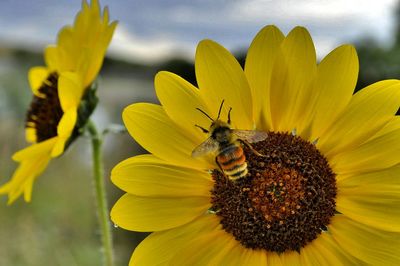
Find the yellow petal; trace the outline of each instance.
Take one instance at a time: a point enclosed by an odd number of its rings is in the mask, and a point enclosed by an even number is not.
[[[152,155],[139,155],[123,161],[113,168],[111,175],[111,179],[116,186],[129,193],[140,196],[160,197],[164,196],[167,197],[210,196],[210,192],[213,186],[210,176],[207,172],[178,166],[172,165]]]
[[[60,60],[59,51],[56,46],[51,45],[51,46],[46,47],[44,54],[45,60],[45,62],[49,69],[49,72],[52,72],[58,70],[60,67]]]
[[[337,244],[329,233],[321,233],[316,239],[307,245],[301,250],[301,254],[303,265],[341,265],[345,266],[350,265],[360,265],[358,260],[350,255]]]
[[[206,213],[210,206],[210,201],[209,197],[184,197],[177,198],[157,197],[159,198],[140,197],[129,194],[125,194],[115,204],[111,211],[111,218],[113,222],[122,228],[129,230],[137,231],[141,232],[160,231],[180,226],[193,220],[201,215]]]
[[[83,49],[79,49],[80,42],[75,39],[74,33],[74,29],[70,26],[64,26],[58,33],[57,47],[58,53],[58,58],[59,64],[57,70],[60,73],[66,71],[76,71],[78,67],[76,62],[83,59],[82,58]]]
[[[108,24],[109,20],[109,10],[107,6],[105,8],[104,6],[103,15],[103,24]]]
[[[267,255],[267,265],[281,266],[285,265],[282,262],[282,261],[278,253],[274,252],[268,252]]]
[[[250,46],[248,51],[244,70],[252,92],[253,102],[253,111],[256,124],[258,129],[267,130],[271,129],[271,124],[270,97],[270,85],[273,66],[277,55],[279,54],[280,46],[284,38],[284,34],[276,27],[271,25],[263,28],[256,36]]]
[[[253,120],[253,115],[251,91],[243,71],[236,59],[223,47],[216,43],[210,40],[202,40],[197,47],[195,62],[195,68],[197,81],[199,85],[201,95],[204,101],[208,105],[208,109],[213,111],[209,115],[216,120],[218,109],[223,99],[225,102],[220,118],[226,121],[229,108],[232,107],[232,111],[231,115],[233,126],[240,129],[253,129],[254,125]]]
[[[34,95],[40,97],[41,97],[41,93],[38,91],[41,86],[42,86],[44,81],[46,80],[50,73],[48,68],[44,67],[34,67],[29,70],[28,75],[30,86]]]
[[[400,240],[397,233],[391,233],[378,230],[361,224],[348,218],[343,215],[334,216],[329,227],[330,232],[338,245],[344,250],[368,265],[398,265],[400,258]]]
[[[319,93],[314,110],[314,117],[312,123],[312,134],[310,139],[314,140],[320,137],[324,132],[335,120],[344,109],[350,101],[357,81],[359,67],[357,54],[353,46],[347,45],[343,45],[334,50],[324,58],[318,66],[317,73],[317,78],[315,84],[315,91]]]
[[[381,129],[393,116],[397,111],[400,105],[400,81],[392,80],[378,82],[367,87],[356,93],[352,98],[349,104],[345,109],[343,113],[339,118],[324,134],[318,141],[317,146],[328,158],[333,154],[337,153],[349,147],[355,147],[364,142],[375,133]]]
[[[58,133],[57,141],[55,144],[51,154],[52,157],[57,157],[61,155],[64,151],[66,142],[70,137],[76,124],[77,118],[77,111],[78,110],[73,107],[68,110],[65,111],[57,127],[57,135]]]
[[[345,266],[350,265],[360,265],[358,260],[349,254],[338,245],[337,244],[329,233],[323,232],[315,239],[309,243],[305,246],[301,248],[299,253],[295,251],[287,251],[279,255],[282,262],[281,265],[339,265]],[[268,254],[268,258],[272,255],[276,255],[275,261],[279,258],[276,253]]]
[[[104,58],[106,53],[106,50],[111,41],[114,32],[118,22],[113,21],[108,27],[103,30],[101,38],[99,37],[97,45],[93,48],[91,53],[89,54],[90,60],[88,60],[89,63],[86,68],[86,79],[84,79],[84,83],[85,87],[89,86],[95,79],[99,72],[103,63]],[[96,39],[96,37],[93,38]]]
[[[199,108],[207,113],[211,114],[212,110],[208,110],[200,95],[199,90],[188,82],[176,75],[175,74],[163,71],[158,73],[155,78],[155,87],[158,99],[159,99],[165,111],[173,121],[192,135],[198,141],[204,141],[207,137],[199,128],[195,127],[195,124],[200,125],[205,128],[208,129],[211,124],[211,122],[206,116],[195,108]]]
[[[26,202],[30,202],[31,198],[32,191],[32,187],[35,180],[45,169],[50,161],[50,157],[48,152],[42,152],[38,153],[33,157],[28,158],[21,161],[19,166],[12,176],[11,180],[6,183],[0,187],[0,194],[8,194],[8,204],[12,204],[17,198],[24,194],[24,198]]]
[[[90,6],[83,1],[81,10],[77,15],[73,26],[68,26],[63,28],[58,35],[57,46],[62,54],[60,52],[62,71],[67,70],[77,72],[82,78],[82,83],[85,88],[91,84],[96,77],[102,64],[107,47],[111,40],[116,25],[116,21],[108,25],[109,17],[108,11],[104,13],[104,17],[101,17],[99,2],[95,1]]]
[[[69,72],[64,72],[59,76],[58,86],[58,90],[60,102],[62,108],[65,113],[69,109],[73,108],[77,109],[79,104],[85,88],[83,86],[79,76],[77,73]]]
[[[128,131],[134,139],[148,151],[158,157],[173,164],[200,169],[212,169],[216,167],[209,157],[205,158],[200,158],[192,159],[191,154],[193,149],[200,144],[183,130],[173,123],[166,114],[162,107],[154,104],[139,103],[128,106],[123,113],[123,119]]]
[[[255,266],[262,265],[268,265],[267,262],[267,252],[263,250],[259,250],[247,249],[249,248],[244,249],[239,243],[236,248],[237,249],[241,249],[242,251],[242,257],[240,261],[243,261],[243,265]],[[274,264],[272,265],[279,266],[279,264],[278,264]]]
[[[400,165],[380,171],[350,177],[343,179],[339,179],[337,184],[339,189],[336,201],[337,210],[354,220],[373,227],[379,229],[387,231],[400,232],[400,207],[400,181]]]
[[[20,162],[24,160],[31,159],[32,159],[43,154],[45,154],[49,155],[51,150],[52,150],[58,138],[54,137],[47,140],[27,147],[15,153],[14,154],[12,158],[15,161]]]
[[[37,140],[36,129],[32,127],[26,127],[25,130],[25,138],[27,142],[31,143],[35,143]]]
[[[199,265],[197,266],[206,265],[244,265],[239,254],[230,251],[235,245],[236,247],[237,241],[233,237],[221,229],[208,233],[204,233],[191,241],[187,243],[187,245],[177,252],[171,261],[171,265]],[[245,248],[239,247],[243,250]]]
[[[214,215],[204,215],[185,225],[165,231],[153,233],[140,243],[136,248],[131,258],[129,265],[139,266],[156,265],[165,265],[171,262],[172,257],[183,248],[194,238],[202,235],[202,234],[214,231],[219,225],[219,219]]]
[[[312,106],[316,95],[310,91],[313,79],[315,78],[317,66],[316,65],[316,55],[314,46],[311,37],[306,29],[301,27],[295,27],[283,41],[281,47],[281,52],[275,61],[272,74],[270,100],[273,129],[276,131],[291,131],[295,128],[303,128],[303,119],[308,118],[310,106]]]
[[[377,132],[371,139],[379,137],[395,130],[400,129],[400,116],[393,116],[388,123]]]
[[[360,173],[381,170],[395,165],[400,162],[400,129],[398,129],[373,139],[361,145],[353,150],[344,152],[333,156],[330,160],[331,167],[336,174],[356,173]]]
[[[281,258],[282,265],[287,265],[300,266],[302,265],[301,259],[302,255],[295,251],[287,251],[280,255],[280,260]]]
[[[57,141],[54,146],[51,153],[51,157],[54,158],[60,156],[64,151],[66,143],[68,139],[67,138],[59,137],[58,136]]]
[[[77,119],[77,109],[73,107],[65,111],[58,125],[57,130],[58,136],[65,138],[69,138],[75,126]]]

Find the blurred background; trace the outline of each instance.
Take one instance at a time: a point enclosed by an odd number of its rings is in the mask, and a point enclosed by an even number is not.
[[[202,39],[207,38],[215,40],[231,50],[243,64],[248,45],[257,32],[266,24],[276,24],[285,34],[296,25],[306,26],[313,37],[319,59],[341,43],[353,43],[357,48],[360,61],[360,73],[357,89],[381,79],[400,77],[400,3],[395,0],[367,1],[289,0],[272,1],[264,0],[197,0],[193,1],[173,0],[152,0],[118,1],[102,0],[101,5],[108,5],[112,19],[120,21],[99,78],[99,93],[100,103],[94,114],[94,120],[103,128],[112,123],[121,124],[121,113],[124,107],[135,102],[157,102],[153,86],[153,76],[160,70],[168,70],[178,74],[195,84],[193,61],[196,45]],[[91,168],[91,152],[89,139],[84,137],[78,139],[63,156],[51,162],[48,168],[35,184],[32,203],[26,204],[21,199],[11,206],[6,206],[6,197],[0,197],[0,265],[101,265],[100,242],[95,210]],[[71,24],[81,4],[81,0],[38,0],[34,1],[14,0],[1,0],[0,8],[0,185],[8,180],[17,166],[10,158],[15,151],[25,147],[24,136],[25,113],[32,97],[27,80],[28,68],[43,64],[42,51],[47,44],[54,43],[58,31],[64,24]],[[110,182],[109,177],[112,167],[125,158],[145,152],[128,134],[110,134],[105,137],[104,155],[106,179],[110,208],[123,193]],[[134,248],[145,235],[113,228],[117,265],[126,265]]]

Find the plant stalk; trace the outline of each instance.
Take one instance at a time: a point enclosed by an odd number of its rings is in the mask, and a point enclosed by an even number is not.
[[[101,233],[101,237],[103,249],[104,265],[109,266],[114,266],[113,249],[111,230],[111,224],[109,218],[109,213],[106,195],[106,190],[105,188],[104,177],[102,155],[102,139],[98,132],[96,127],[92,121],[88,121],[87,128],[91,138],[93,154],[93,167],[94,179],[96,198],[97,212],[100,225]]]

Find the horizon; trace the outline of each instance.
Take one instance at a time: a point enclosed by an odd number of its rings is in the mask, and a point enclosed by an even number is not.
[[[131,62],[143,62],[149,64],[160,62],[172,57],[182,57],[193,62],[195,50],[198,42],[206,38],[214,40],[233,52],[246,50],[255,34],[265,25],[275,24],[286,34],[297,25],[305,26],[314,38],[318,56],[322,57],[328,52],[342,43],[352,43],[363,38],[373,38],[382,46],[390,46],[393,42],[393,34],[395,26],[394,11],[398,3],[396,0],[372,1],[348,1],[342,0],[333,2],[325,0],[300,1],[290,0],[279,1],[259,0],[244,1],[240,0],[229,2],[222,0],[215,1],[201,0],[186,2],[182,0],[164,1],[132,1],[126,0],[120,1],[100,0],[101,7],[109,6],[111,20],[118,20],[119,24],[107,56]],[[1,1],[0,6],[0,22],[3,26],[0,30],[0,44],[29,50],[40,51],[47,45],[55,42],[55,37],[60,27],[72,23],[75,14],[81,6],[81,0],[69,1],[65,0],[57,1],[43,0],[32,2],[18,1]]]

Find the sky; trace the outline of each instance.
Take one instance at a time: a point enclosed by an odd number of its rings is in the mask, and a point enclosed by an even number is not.
[[[365,36],[371,36],[387,47],[392,41],[391,35],[395,25],[393,16],[398,0],[382,0],[378,1],[366,0],[232,0],[194,0],[190,1],[176,0],[100,0],[101,6],[109,6],[112,19],[120,21],[108,52],[110,56],[130,61],[154,62],[178,55],[189,59],[193,59],[197,43],[203,39],[213,39],[232,51],[247,49],[255,34],[264,26],[270,24],[276,25],[286,34],[294,27],[298,25],[307,27],[313,38],[319,57],[323,56],[335,47],[343,43],[351,43]],[[0,0],[0,45],[33,49],[43,49],[47,44],[54,43],[58,31],[63,25],[71,24],[76,13],[80,8],[81,0]]]

